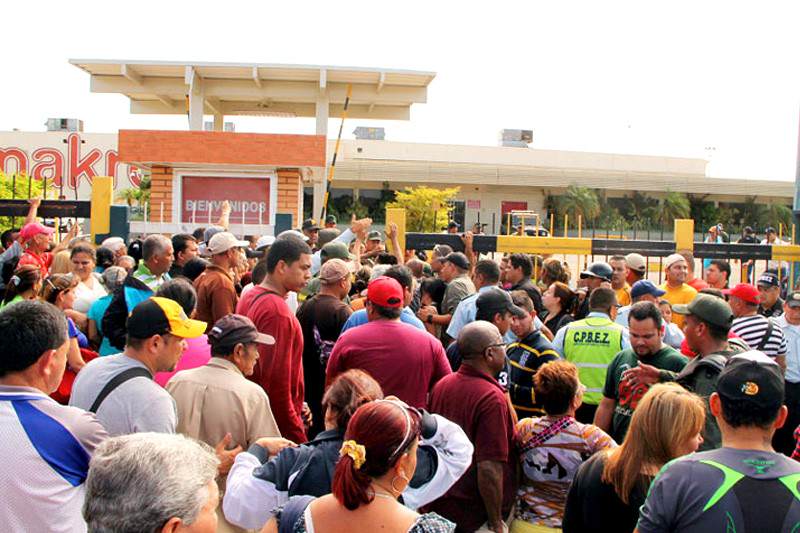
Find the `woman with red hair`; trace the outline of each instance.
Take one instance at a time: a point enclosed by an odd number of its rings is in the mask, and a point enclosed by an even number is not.
[[[421,433],[422,417],[418,411],[395,399],[374,401],[359,408],[349,423],[340,452],[341,458],[336,466],[331,494],[311,501],[306,498],[292,499],[284,508],[280,509],[263,530],[269,533],[290,530],[296,533],[313,532],[319,533],[360,530],[392,533],[453,532],[456,525],[434,513],[420,515],[398,501],[405,488],[409,485],[417,467],[417,449]]]
[[[293,497],[306,497],[305,502],[332,493],[340,495],[348,508],[358,509],[371,507],[374,499],[383,500],[393,495],[395,499],[401,492],[405,511],[415,516],[413,510],[439,498],[460,478],[470,465],[474,449],[463,430],[456,424],[438,415],[420,414],[396,400],[384,400],[379,384],[365,372],[353,369],[339,375],[324,394],[325,429],[313,441],[297,447],[286,448],[270,458],[268,449],[257,444],[237,456],[228,477],[223,506],[225,517],[230,523],[246,529],[258,529]],[[371,483],[379,471],[386,476],[398,469],[402,472],[377,483],[385,485],[382,490]],[[341,470],[343,462],[354,465],[357,460],[360,466],[350,471]],[[392,453],[375,451],[392,445]],[[353,436],[355,419],[359,419],[357,435]]]

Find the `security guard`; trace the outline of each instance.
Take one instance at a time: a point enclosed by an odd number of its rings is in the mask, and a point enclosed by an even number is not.
[[[608,366],[615,356],[622,350],[630,348],[627,328],[614,322],[617,306],[616,295],[613,289],[602,287],[593,290],[589,298],[589,313],[587,318],[573,322],[559,330],[553,342],[555,349],[567,360],[578,366],[580,382],[586,387],[583,399],[583,405],[576,411],[576,418],[582,423],[592,423],[595,412],[601,400]]]
[[[597,288],[606,285],[611,288],[611,281],[613,273],[613,268],[607,263],[602,261],[598,261],[590,264],[585,270],[580,273],[580,278],[578,294],[579,294],[580,303],[575,314],[576,321],[586,318],[590,312],[589,305],[590,294]]]

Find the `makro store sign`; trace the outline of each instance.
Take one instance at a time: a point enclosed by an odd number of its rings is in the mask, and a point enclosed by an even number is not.
[[[0,169],[8,176],[15,173],[28,175],[38,180],[46,180],[68,198],[75,198],[77,192],[78,199],[89,199],[91,194],[92,179],[97,176],[113,176],[115,191],[138,186],[141,179],[141,173],[135,166],[120,163],[117,150],[117,134],[61,132],[0,132]]]

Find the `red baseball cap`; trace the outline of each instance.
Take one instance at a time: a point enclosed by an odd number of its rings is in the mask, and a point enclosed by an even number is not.
[[[54,233],[55,229],[36,222],[26,224],[21,230],[20,233],[20,237],[23,241],[27,241],[39,234],[43,234],[50,235]]]
[[[753,304],[759,304],[761,299],[758,289],[752,285],[744,283],[740,283],[731,289],[726,289],[721,292],[726,295],[737,297],[746,302]]]
[[[397,308],[402,307],[404,302],[403,293],[403,288],[397,280],[384,276],[380,276],[370,282],[367,289],[367,299],[371,302],[382,307],[393,308]]]

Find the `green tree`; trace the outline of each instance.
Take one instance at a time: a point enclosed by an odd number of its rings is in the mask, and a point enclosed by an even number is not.
[[[116,198],[118,200],[124,201],[129,207],[133,207],[134,203],[138,203],[141,193],[140,189],[130,188],[125,189],[121,190],[117,193]]]
[[[142,179],[138,188],[129,188],[118,191],[115,197],[117,201],[123,201],[130,207],[134,207],[134,202],[139,209],[135,214],[132,210],[132,219],[137,220],[141,220],[146,207],[149,214],[152,210],[150,204],[151,182],[151,177],[147,173]]]
[[[406,221],[408,230],[415,232],[438,232],[448,224],[448,211],[450,204],[459,192],[460,188],[437,189],[425,186],[418,187],[407,187],[402,191],[395,192],[395,201],[386,203],[387,207],[402,208],[406,209]]]
[[[353,196],[347,195],[349,196],[341,196],[332,201],[332,205],[330,206],[329,213],[334,215],[340,223],[349,223],[352,214],[355,214],[356,218],[363,218],[369,215],[369,208],[357,200],[354,200]]]
[[[624,211],[620,214],[625,217],[631,227],[638,229],[642,229],[653,226],[651,217],[654,209],[658,204],[657,200],[638,191],[634,191],[628,198]]]
[[[559,215],[568,214],[570,218],[576,221],[579,215],[582,217],[584,223],[595,221],[601,213],[601,206],[596,192],[592,189],[572,184],[567,189],[564,195],[559,198]]]
[[[26,175],[22,174],[15,174],[7,175],[0,170],[0,198],[5,199],[25,199],[33,197],[44,197],[43,181],[30,178]],[[22,223],[25,217],[0,217],[0,231],[4,231]],[[57,198],[57,191],[52,185],[52,180],[47,182],[47,197],[52,199]]]
[[[675,219],[688,218],[690,214],[690,204],[687,196],[683,193],[668,190],[658,209],[658,219],[661,224],[666,227],[673,223]]]
[[[791,235],[792,211],[790,207],[783,204],[771,203],[765,207],[761,221],[761,227],[772,226],[778,229],[779,224],[783,224],[784,229],[783,234],[786,235]]]

